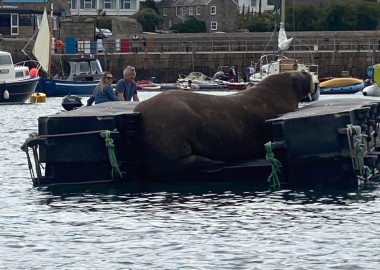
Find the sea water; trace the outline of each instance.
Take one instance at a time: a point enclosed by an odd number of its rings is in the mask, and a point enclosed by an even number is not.
[[[54,113],[61,109],[61,98],[47,98],[47,103],[3,106],[0,121],[2,139],[0,143],[1,164],[0,191],[0,269],[204,269],[380,269],[380,181],[376,180],[361,187],[341,190],[333,189],[314,190],[306,189],[287,189],[273,190],[269,187],[256,188],[245,185],[234,186],[226,184],[187,183],[137,187],[110,185],[89,185],[79,186],[33,187],[27,165],[26,155],[19,148],[31,132],[37,132],[37,117]],[[359,93],[354,95],[321,96],[321,99],[354,97],[363,98]],[[142,100],[158,93],[142,92],[138,94]]]

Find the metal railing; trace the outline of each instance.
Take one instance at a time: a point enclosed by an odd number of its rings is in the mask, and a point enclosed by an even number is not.
[[[158,40],[149,42],[144,48],[143,42],[137,42],[136,45],[138,53],[210,53],[239,53],[244,52],[248,53],[273,52],[277,52],[277,44],[261,40],[225,41],[215,41],[211,40],[205,41],[186,41],[180,40],[172,41]],[[297,39],[293,41],[288,51],[307,52],[316,52],[349,51],[357,51],[370,52],[380,49],[380,40],[373,38],[368,38],[364,39]],[[109,53],[133,53],[132,43],[121,40],[104,40],[101,42],[88,42],[78,46],[69,52],[90,54]],[[66,44],[64,44],[63,54],[65,52]]]

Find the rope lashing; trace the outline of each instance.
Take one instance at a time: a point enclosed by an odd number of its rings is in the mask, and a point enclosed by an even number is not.
[[[348,141],[353,168],[354,170],[358,170],[361,176],[367,176],[371,173],[371,169],[367,166],[365,165],[364,160],[364,156],[367,150],[366,144],[363,141],[363,135],[361,132],[361,126],[347,125],[347,133]]]
[[[109,158],[111,164],[112,170],[112,178],[114,178],[114,175],[117,173],[120,178],[122,178],[122,174],[120,170],[118,162],[116,157],[115,150],[115,146],[113,142],[113,139],[109,136],[111,135],[111,131],[107,130],[105,130],[101,132],[101,136],[105,139],[106,147],[108,148],[108,152]]]
[[[266,159],[271,165],[272,171],[268,178],[268,181],[273,183],[274,186],[280,187],[280,183],[279,178],[277,173],[282,166],[281,162],[274,157],[274,154],[272,150],[272,144],[270,141],[265,144],[264,144],[266,151]]]

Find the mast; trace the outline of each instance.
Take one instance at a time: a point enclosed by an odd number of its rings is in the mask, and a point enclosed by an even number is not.
[[[282,0],[281,3],[280,14],[281,12],[281,22],[285,23],[285,0]]]
[[[277,41],[277,34],[278,16],[280,11],[280,5],[282,5],[281,0],[275,0],[274,5],[274,16],[275,20],[274,27],[274,31],[273,48],[272,57],[272,61],[275,61],[275,49]]]

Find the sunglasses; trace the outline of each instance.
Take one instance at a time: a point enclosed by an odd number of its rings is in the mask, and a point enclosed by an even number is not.
[[[105,77],[108,79],[113,79],[113,77]]]

